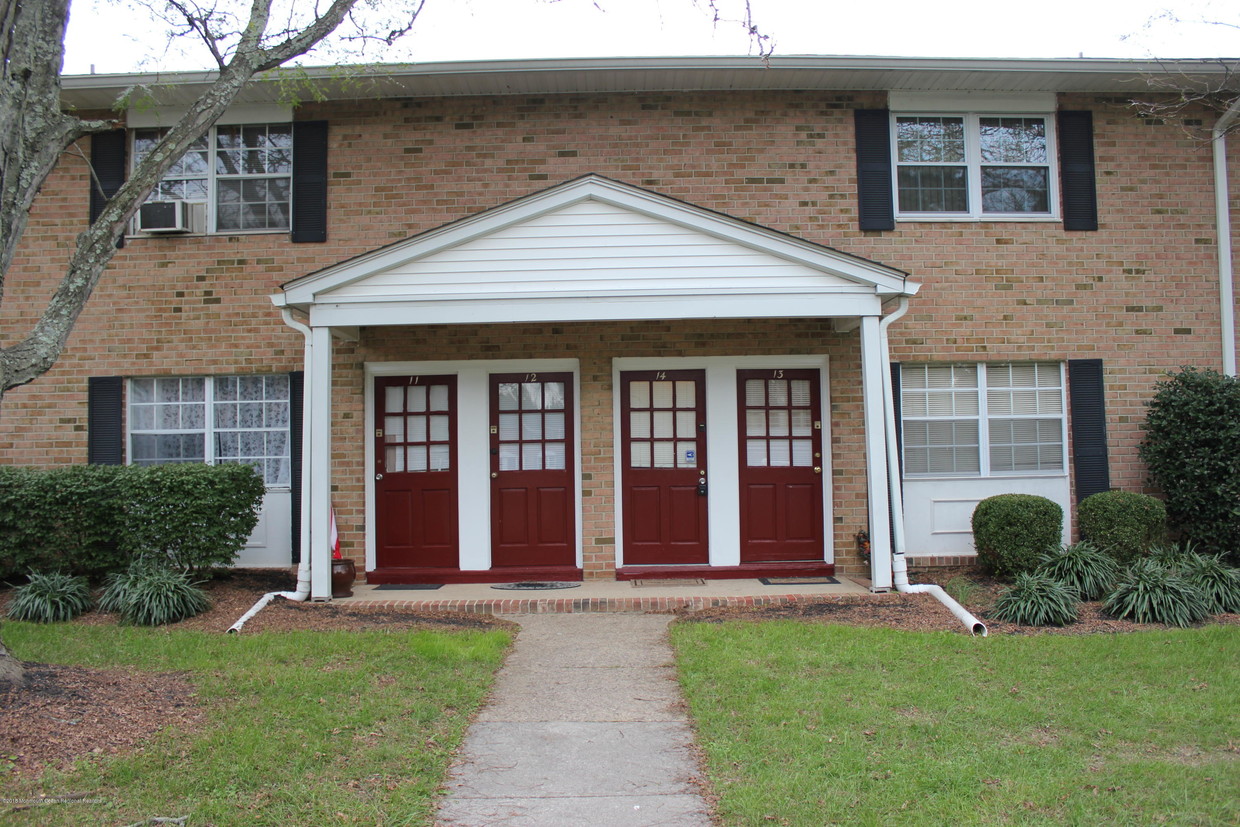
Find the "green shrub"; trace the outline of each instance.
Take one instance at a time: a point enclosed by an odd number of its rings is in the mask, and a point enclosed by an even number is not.
[[[1210,616],[1210,608],[1202,591],[1179,574],[1178,569],[1164,565],[1159,559],[1144,559],[1136,562],[1120,576],[1113,591],[1103,602],[1103,610],[1115,618],[1129,618],[1140,623],[1159,623],[1182,627]]]
[[[1187,556],[1181,564],[1180,573],[1186,580],[1201,591],[1212,613],[1222,612],[1235,613],[1240,612],[1240,571],[1225,564],[1220,555],[1209,555],[1193,554]]]
[[[1083,600],[1097,600],[1114,584],[1119,572],[1119,567],[1113,559],[1088,542],[1083,541],[1045,554],[1041,557],[1036,571],[1075,589]]]
[[[1034,570],[1041,554],[1059,547],[1062,538],[1063,512],[1059,505],[1044,497],[1021,494],[1002,494],[982,500],[972,514],[972,528],[979,564],[995,575],[1006,577]]]
[[[1014,578],[1013,585],[1002,592],[997,599],[992,613],[997,619],[1018,624],[1039,626],[1050,625],[1062,626],[1077,620],[1079,595],[1072,586],[1041,573],[1021,573]]]
[[[1208,369],[1202,372],[1188,366],[1159,384],[1148,408],[1139,455],[1148,467],[1151,481],[1164,492],[1169,524],[1186,539],[1195,542],[1209,552],[1226,554],[1233,563],[1240,562],[1240,380]]]
[[[1147,553],[1151,547],[1165,539],[1166,529],[1166,508],[1157,498],[1135,492],[1112,490],[1091,495],[1080,502],[1077,512],[1081,534],[1098,548],[1113,556],[1120,564],[1126,564]]]
[[[16,620],[45,623],[71,620],[89,609],[91,605],[91,595],[86,579],[59,572],[47,573],[30,573],[28,583],[16,588],[7,610],[7,617]]]
[[[101,610],[119,613],[123,623],[149,626],[169,624],[197,615],[209,608],[210,603],[204,591],[190,581],[190,575],[184,571],[176,571],[161,563],[144,560],[135,563],[128,571],[111,575],[100,601]]]

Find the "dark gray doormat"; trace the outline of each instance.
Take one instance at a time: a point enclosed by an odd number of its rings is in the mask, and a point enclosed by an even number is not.
[[[435,590],[440,589],[443,584],[381,584],[375,586],[375,590]]]
[[[496,584],[491,586],[492,589],[505,590],[517,590],[521,591],[530,590],[551,590],[576,588],[583,585],[579,582],[551,581],[524,581],[522,582]]]
[[[814,578],[780,577],[765,577],[758,580],[765,585],[806,585],[829,584],[839,584],[840,581],[832,577]]]
[[[700,578],[693,578],[689,579],[637,579],[630,581],[635,588],[667,586],[674,587],[692,587],[705,585],[705,580]]]

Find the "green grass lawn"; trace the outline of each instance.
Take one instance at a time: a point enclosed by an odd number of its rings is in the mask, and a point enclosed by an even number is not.
[[[1216,626],[1175,631],[1113,635],[972,638],[961,634],[910,632],[786,622],[675,625],[672,631],[684,688],[707,760],[723,825],[926,824],[1156,824],[1235,825],[1240,816],[1240,628]]]
[[[470,718],[483,699],[510,639],[508,632],[305,632],[229,635],[116,627],[5,623],[5,642],[24,659],[35,662],[188,673],[208,711],[205,727],[190,736],[163,735],[142,753],[84,763],[71,773],[48,772],[40,785],[0,778],[0,798],[87,792],[105,803],[42,806],[5,816],[8,824],[128,824],[156,816],[189,816],[188,825],[430,825],[434,796]]]

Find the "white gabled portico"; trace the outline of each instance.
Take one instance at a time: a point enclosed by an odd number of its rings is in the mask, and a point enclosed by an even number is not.
[[[843,330],[858,330],[861,348],[873,577],[876,589],[891,586],[883,392],[888,362],[878,327],[885,300],[915,294],[919,286],[895,269],[606,178],[588,175],[432,230],[289,282],[271,299],[277,307],[297,313],[308,328],[305,409],[307,432],[303,462],[303,558],[311,561],[313,599],[330,596],[329,524],[331,500],[332,336],[356,337],[371,327],[529,322],[604,322],[733,318],[830,318]],[[373,480],[367,480],[368,511],[374,496]],[[603,438],[601,434],[580,434],[582,440]],[[461,473],[485,472],[485,468],[462,468]]]

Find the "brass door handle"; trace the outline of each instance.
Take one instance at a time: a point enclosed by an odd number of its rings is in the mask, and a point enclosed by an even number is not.
[[[815,466],[813,469],[815,474],[821,474],[822,470],[823,469],[819,466]]]

